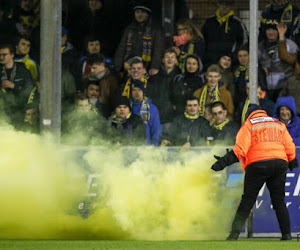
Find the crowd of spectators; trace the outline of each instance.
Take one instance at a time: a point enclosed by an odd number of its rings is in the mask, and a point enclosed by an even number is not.
[[[122,1],[122,7],[128,7],[133,18],[110,15],[111,9],[101,0],[84,0],[81,7],[86,16],[82,19],[82,13],[76,17],[70,1],[63,1],[61,52],[62,60],[62,142],[69,144],[87,145],[93,143],[98,145],[108,141],[113,144],[124,145],[149,145],[180,146],[181,150],[188,150],[191,146],[225,144],[233,144],[236,133],[245,120],[245,114],[250,103],[249,96],[249,35],[245,25],[234,12],[234,0],[219,0],[215,14],[207,18],[202,27],[198,26],[184,14],[177,11],[175,27],[176,31],[172,40],[168,42],[151,0]],[[39,59],[40,0],[4,1],[0,0],[0,69],[1,83],[0,100],[1,116],[5,116],[16,129],[39,134],[40,87],[45,83],[39,81]],[[262,11],[258,45],[258,78],[257,101],[268,114],[276,117],[286,125],[293,138],[296,145],[300,145],[300,100],[299,96],[300,68],[300,10],[286,0],[271,0],[269,5]],[[184,9],[184,1],[175,1],[183,5],[176,8]]]

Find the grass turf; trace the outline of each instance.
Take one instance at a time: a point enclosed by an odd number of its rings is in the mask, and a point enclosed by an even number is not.
[[[267,239],[255,238],[253,239],[240,239],[234,242],[222,241],[125,241],[121,240],[117,241],[105,240],[0,240],[0,249],[73,249],[144,249],[153,249],[157,250],[162,249],[164,250],[169,249],[189,249],[187,250],[196,249],[228,249],[232,250],[237,249],[245,250],[249,249],[253,250],[268,249],[300,249],[300,241],[295,240],[284,242],[277,239]]]

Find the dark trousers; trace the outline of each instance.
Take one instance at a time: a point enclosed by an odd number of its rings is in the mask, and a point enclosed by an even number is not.
[[[246,167],[245,179],[244,180],[244,189],[241,201],[232,224],[232,233],[240,233],[245,222],[257,198],[257,195],[265,182],[269,191],[273,207],[276,212],[276,214],[280,228],[282,234],[290,234],[290,221],[289,214],[284,201],[285,197],[285,187],[286,175],[288,164],[286,161],[278,159],[274,159],[270,160],[256,162],[251,164]]]

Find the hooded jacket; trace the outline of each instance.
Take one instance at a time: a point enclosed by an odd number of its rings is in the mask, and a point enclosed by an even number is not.
[[[289,132],[296,146],[300,146],[300,117],[297,116],[295,100],[294,99],[292,96],[281,96],[280,98],[279,96],[275,105],[274,112],[274,117],[281,119],[279,118],[280,116],[279,111],[280,107],[284,106],[289,108],[290,109],[292,114],[291,121],[286,125]]]
[[[295,159],[296,153],[295,145],[292,138],[284,124],[276,119],[267,115],[266,111],[262,110],[254,110],[247,118],[245,122],[240,129],[236,137],[236,142],[233,150],[238,159],[242,159],[242,168],[245,169],[250,164],[259,161],[275,159],[281,159],[289,162]]]
[[[175,105],[175,113],[176,115],[180,115],[185,111],[186,99],[188,96],[192,96],[195,90],[196,90],[202,87],[204,83],[204,79],[202,75],[201,74],[202,68],[203,70],[203,65],[200,59],[197,55],[193,54],[192,55],[188,55],[185,61],[185,73],[175,76],[174,81],[172,88],[171,95],[171,100],[174,107]],[[187,72],[186,67],[186,65],[188,58],[193,58],[197,60],[198,62],[198,69],[196,72],[192,73]]]

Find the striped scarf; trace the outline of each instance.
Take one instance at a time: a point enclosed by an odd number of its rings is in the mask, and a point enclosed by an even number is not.
[[[210,103],[212,103],[220,100],[220,93],[218,83],[215,88],[212,92],[207,95],[208,89],[208,84],[206,84],[203,88],[199,101],[200,109],[199,114],[200,112],[200,116],[204,116],[205,108],[206,103],[207,105],[207,98],[210,97],[211,99]]]
[[[213,128],[215,128],[217,130],[222,130],[224,126],[228,123],[229,123],[229,119],[227,117],[226,119],[223,123],[219,124],[213,124]]]
[[[150,119],[150,103],[147,97],[144,97],[143,102],[142,100],[141,108],[139,114],[142,119],[144,123],[144,124],[148,124],[148,123]],[[132,108],[132,106],[133,100],[131,99],[130,98],[130,104]]]
[[[225,24],[225,33],[228,33],[228,26],[229,18],[234,15],[234,11],[232,10],[227,14],[225,16],[221,16],[220,14],[220,10],[219,8],[216,12],[216,16],[217,20],[221,26],[224,22]]]
[[[131,112],[124,118],[117,117],[117,116],[115,113],[110,120],[112,121],[110,122],[117,124],[117,128],[119,129],[123,129],[122,123],[123,124],[127,122],[127,121],[131,116]]]
[[[128,79],[125,85],[124,89],[122,93],[122,96],[126,96],[129,99],[131,96],[131,87],[132,79],[131,77],[129,78]],[[143,82],[144,82],[144,86],[146,89],[147,85],[147,78],[145,76],[141,76],[143,77],[139,80]]]
[[[185,61],[187,56],[194,53],[194,42],[190,42],[188,46],[188,51],[186,52],[182,50],[180,50],[179,58],[178,63],[180,65],[178,65],[182,73],[186,72],[185,71]],[[199,66],[200,68],[200,65]]]

